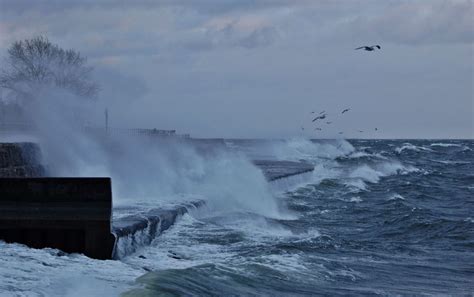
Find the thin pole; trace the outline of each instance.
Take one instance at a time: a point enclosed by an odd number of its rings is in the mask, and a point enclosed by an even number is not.
[[[108,131],[108,110],[106,107],[105,112],[105,130],[107,134]]]

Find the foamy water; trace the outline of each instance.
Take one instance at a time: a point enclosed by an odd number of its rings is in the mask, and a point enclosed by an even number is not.
[[[301,138],[283,141],[241,142],[232,140],[228,152],[215,153],[215,160],[192,149],[168,155],[178,158],[191,156],[193,166],[183,166],[173,173],[161,176],[185,178],[184,188],[157,195],[152,199],[144,198],[137,207],[145,209],[175,201],[206,199],[208,205],[183,216],[176,224],[151,243],[119,261],[96,261],[80,255],[65,255],[53,249],[34,250],[21,245],[0,243],[0,295],[41,296],[106,296],[172,293],[178,295],[241,295],[266,296],[289,295],[365,295],[376,294],[389,295],[422,294],[430,295],[469,294],[474,290],[471,279],[474,250],[472,228],[474,169],[473,142],[387,141],[348,141],[341,140],[313,142]],[[284,160],[303,160],[315,164],[315,171],[290,179],[267,184],[258,170],[249,161],[257,156],[261,159]],[[116,215],[126,215],[130,196],[121,206]]]

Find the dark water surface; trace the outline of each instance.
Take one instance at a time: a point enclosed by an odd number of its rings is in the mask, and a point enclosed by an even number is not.
[[[268,158],[291,160],[304,160],[317,165],[309,183],[277,196],[283,209],[281,215],[271,218],[250,213],[195,213],[185,216],[183,220],[154,242],[153,246],[142,252],[146,260],[158,262],[152,271],[137,279],[139,288],[126,292],[124,296],[238,296],[377,295],[474,295],[474,141],[424,140],[382,140],[318,141],[311,142],[301,140],[275,145],[228,141],[228,146],[244,152],[252,158]]]

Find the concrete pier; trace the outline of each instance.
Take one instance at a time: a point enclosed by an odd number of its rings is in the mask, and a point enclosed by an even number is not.
[[[190,210],[199,208],[206,203],[200,200],[191,202],[183,203],[162,208],[153,209],[149,211],[123,217],[113,220],[112,225],[112,232],[116,239],[112,259],[119,259],[134,252],[139,248],[149,244],[164,231],[168,229],[175,223],[178,218],[186,213]]]
[[[35,177],[44,176],[46,171],[45,168],[41,163],[41,154],[38,144],[26,142],[24,143],[0,143],[0,177]]]
[[[111,182],[109,178],[0,178],[0,239],[9,242],[22,243],[35,248],[43,248],[48,247],[57,248],[69,253],[82,253],[90,257],[98,259],[109,259],[112,254],[115,238],[111,233],[110,226],[112,203]]]
[[[141,247],[148,245],[158,236],[164,231],[168,229],[175,223],[178,218],[186,213],[190,210],[198,208],[206,204],[204,201],[195,201],[172,206],[165,208],[149,210],[150,211],[122,217],[113,221],[112,226],[112,231],[116,238],[116,242],[113,255],[113,259],[119,259],[134,252]],[[283,161],[272,161],[262,160],[253,162],[264,174],[269,182],[273,182],[287,178],[297,176],[311,171],[315,168],[309,164],[299,162]]]
[[[41,155],[38,146],[32,143],[2,143],[0,147],[0,240],[25,244],[34,248],[56,248],[69,253],[82,253],[92,258],[101,259],[119,259],[134,252],[140,247],[150,244],[153,239],[172,226],[178,218],[193,209],[203,206],[205,201],[197,201],[184,203],[163,208],[148,210],[112,220],[112,194],[110,178],[45,178],[45,169],[41,164]],[[310,172],[315,168],[311,164],[299,162],[259,160],[253,162],[263,173],[270,183],[278,182]]]
[[[297,175],[313,171],[314,170],[314,166],[310,164],[302,162],[286,161],[260,160],[254,160],[253,162],[257,167],[261,169],[267,180],[271,182],[280,179],[286,178]]]

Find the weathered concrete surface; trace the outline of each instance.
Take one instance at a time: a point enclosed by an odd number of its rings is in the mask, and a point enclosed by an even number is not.
[[[154,238],[172,226],[178,218],[186,213],[190,210],[204,205],[205,201],[196,201],[170,206],[166,208],[153,209],[149,211],[123,217],[113,220],[112,227],[112,232],[116,238],[113,256],[114,259],[119,259],[134,252],[139,248],[150,244]]]
[[[111,259],[115,239],[110,229],[112,202],[111,183],[110,178],[0,178],[0,239],[9,242],[22,243],[35,248],[51,247],[60,249],[66,252],[82,253],[90,257],[100,259]]]
[[[302,162],[286,161],[257,160],[252,161],[257,167],[261,169],[268,181],[272,181],[309,172],[314,171],[314,166],[310,164]]]
[[[33,143],[28,143],[0,143],[0,177],[39,177],[45,175],[45,169],[41,162],[41,153],[38,145]]]

